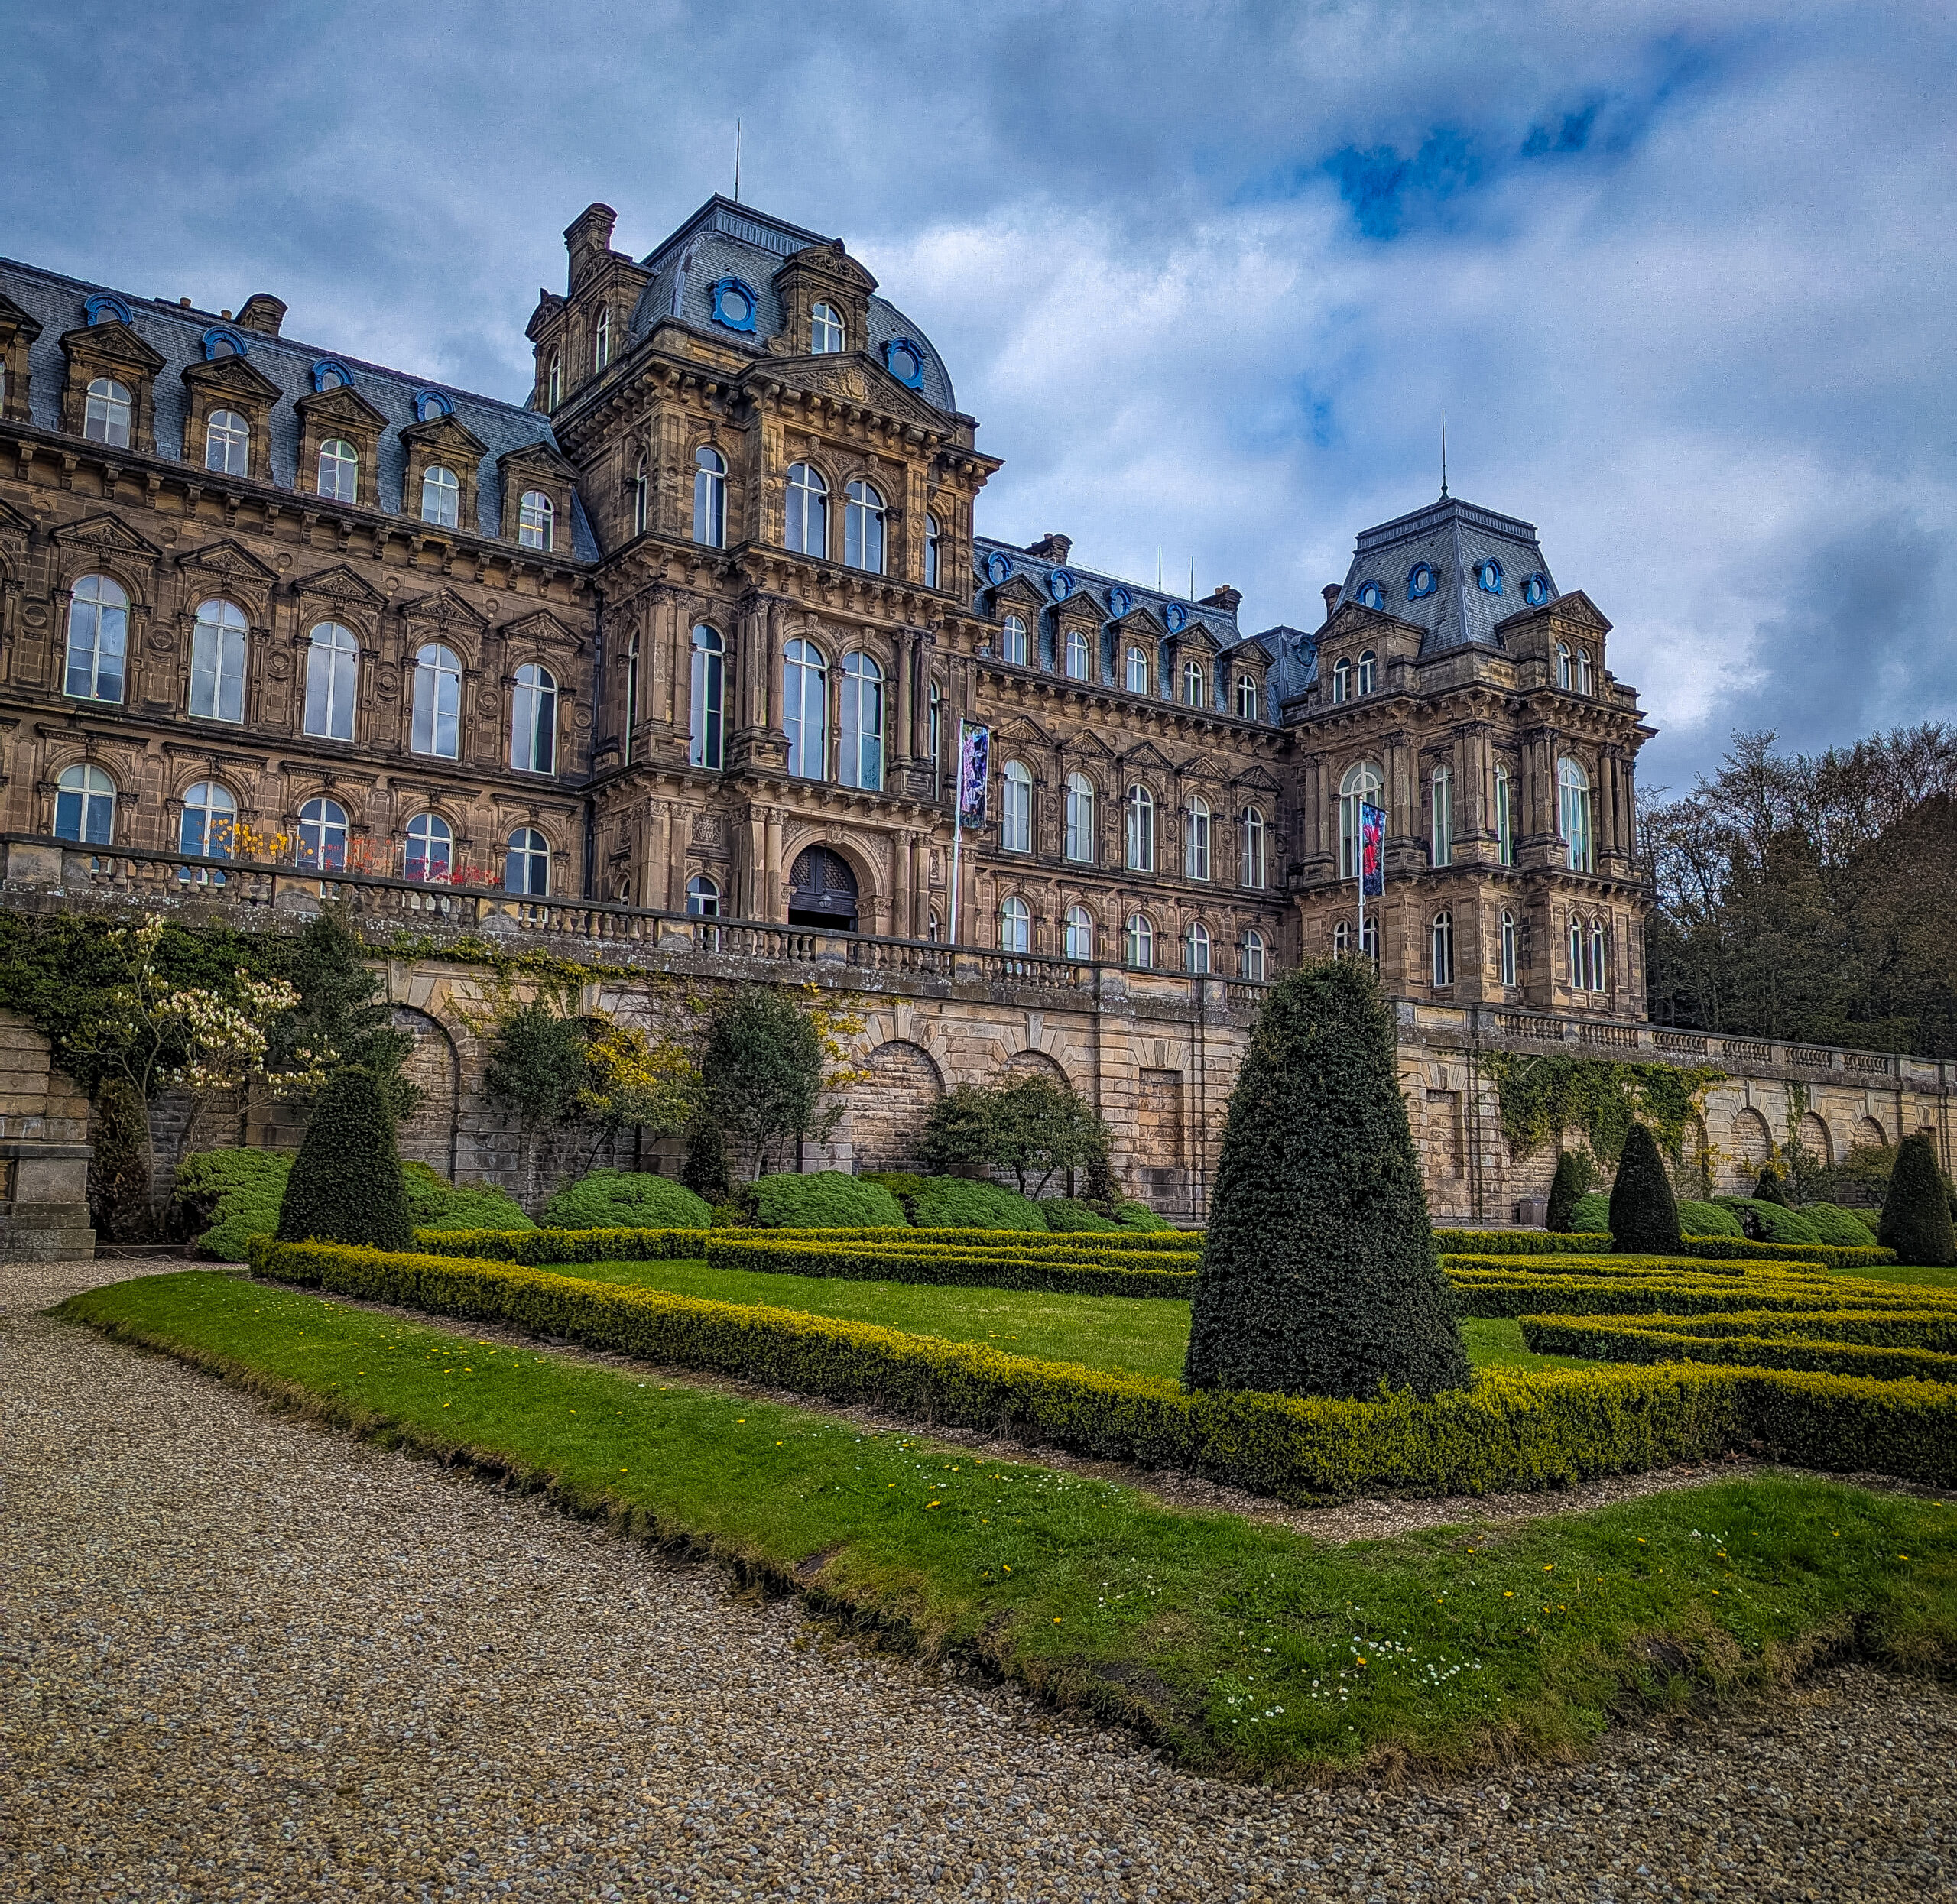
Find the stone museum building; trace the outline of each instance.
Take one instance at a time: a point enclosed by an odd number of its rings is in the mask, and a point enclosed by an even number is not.
[[[1506,1159],[1476,1053],[1584,1044],[1759,1072],[1702,1141],[1737,1160],[1744,1111],[1781,1140],[1790,1059],[1644,1024],[1645,886],[1632,851],[1635,755],[1651,731],[1610,665],[1611,622],[1585,592],[1558,582],[1530,522],[1446,495],[1357,534],[1348,571],[1315,602],[1246,605],[1228,585],[1195,599],[1107,573],[1060,530],[988,517],[988,454],[938,349],[845,245],[716,196],[640,258],[612,248],[614,212],[595,204],[569,226],[564,290],[541,294],[528,326],[534,381],[512,401],[472,394],[287,335],[284,303],[262,290],[216,312],[0,261],[0,788],[13,901],[301,909],[327,891],[391,923],[571,936],[606,946],[630,1010],[632,972],[658,968],[833,984],[862,994],[869,1085],[821,1163],[894,1164],[937,1091],[1034,1065],[1068,1077],[1102,1107],[1130,1186],[1180,1215],[1200,1215],[1220,1112],[1262,982],[1303,958],[1368,955],[1400,1007],[1403,1069],[1438,1213],[1504,1218],[1533,1170]],[[464,1179],[507,1174],[452,996],[463,968],[391,968],[399,1012],[424,1038],[430,1101],[412,1142]],[[1898,1067],[1854,1074],[1829,1053],[1803,1103],[1842,1090],[1831,1141],[1933,1120]],[[951,920],[953,751],[963,721],[991,731],[987,822],[962,840],[959,918]],[[1387,812],[1386,888],[1358,938],[1354,874],[1359,805]],[[31,1146],[31,1091],[0,1098],[0,1147]]]

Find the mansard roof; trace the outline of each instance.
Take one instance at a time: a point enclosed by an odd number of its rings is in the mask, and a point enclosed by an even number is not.
[[[989,537],[974,537],[973,560],[980,600],[989,613],[991,602],[1002,595],[1009,602],[1022,595],[1015,582],[1029,585],[1047,610],[1078,608],[1084,597],[1103,623],[1122,621],[1141,609],[1147,609],[1160,629],[1172,637],[1187,629],[1200,628],[1221,650],[1235,645],[1240,637],[1234,612],[1164,590],[1129,582]]]
[[[761,212],[716,193],[641,261],[651,276],[638,302],[629,326],[633,340],[644,336],[660,321],[677,321],[729,348],[764,352],[768,339],[781,331],[783,318],[773,277],[790,256],[812,245],[832,245],[833,239]],[[872,293],[868,298],[868,336],[849,341],[881,363],[885,344],[902,337],[916,343],[924,362],[920,396],[940,412],[958,414],[953,388],[943,358],[925,332],[887,300]],[[715,320],[715,287],[728,277],[738,278],[753,295],[756,306],[752,332],[735,331]]]
[[[1558,594],[1532,524],[1443,495],[1435,503],[1359,534],[1354,558],[1332,614],[1350,601],[1374,607],[1422,629],[1422,658],[1468,644],[1501,649],[1504,644],[1499,625],[1521,608],[1554,600]],[[1490,588],[1479,579],[1485,563],[1495,564]],[[1365,600],[1362,592],[1376,586],[1381,595],[1377,604]],[[1537,602],[1528,598],[1532,579],[1541,591]]]
[[[557,446],[550,423],[538,412],[294,339],[227,323],[217,313],[141,297],[0,258],[0,300],[15,305],[41,326],[31,348],[32,423],[57,430],[67,375],[61,336],[89,328],[89,303],[97,300],[98,329],[124,328],[118,310],[128,313],[128,332],[160,361],[153,388],[157,449],[162,456],[193,461],[183,443],[189,404],[182,371],[210,361],[206,339],[216,332],[279,393],[271,411],[270,478],[276,486],[293,488],[300,436],[298,401],[316,394],[315,370],[329,366],[381,421],[375,493],[378,508],[401,512],[407,458],[402,433],[418,422],[417,399],[431,396],[483,446],[477,487],[482,530],[490,537],[501,534],[501,495],[495,460],[514,449]],[[573,509],[573,556],[594,562],[600,552],[579,505]]]

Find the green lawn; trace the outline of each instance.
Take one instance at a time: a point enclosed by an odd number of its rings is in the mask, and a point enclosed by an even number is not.
[[[1027,1463],[999,1463],[908,1433],[872,1434],[810,1409],[755,1403],[418,1323],[215,1273],[144,1277],[74,1297],[63,1312],[226,1373],[325,1419],[434,1454],[459,1451],[629,1529],[738,1562],[935,1651],[978,1658],[1069,1707],[1128,1719],[1190,1765],[1290,1780],[1324,1766],[1399,1755],[1439,1767],[1563,1754],[1592,1740],[1612,1716],[1705,1691],[1773,1683],[1829,1644],[1921,1672],[1957,1665],[1957,1510],[1815,1481],[1762,1481],[1665,1494],[1609,1510],[1338,1547],[1232,1516],[1176,1512],[1141,1491]]]
[[[1189,1305],[1181,1299],[1072,1295],[806,1276],[715,1268],[690,1260],[560,1265],[557,1273],[740,1304],[770,1304],[825,1316],[878,1323],[903,1332],[992,1344],[1014,1354],[1177,1379],[1183,1367],[1189,1325]],[[1462,1327],[1471,1358],[1477,1365],[1521,1368],[1591,1366],[1572,1358],[1535,1355],[1525,1348],[1519,1325],[1512,1321],[1469,1319]]]

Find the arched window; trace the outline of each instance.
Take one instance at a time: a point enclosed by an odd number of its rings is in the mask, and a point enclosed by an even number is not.
[[[1350,954],[1352,929],[1350,922],[1342,919],[1335,924],[1332,936],[1332,949],[1334,958],[1344,958]]]
[[[358,498],[359,466],[358,456],[352,445],[343,439],[326,440],[320,446],[316,465],[316,492],[322,499],[346,504],[354,504]]]
[[[83,433],[86,439],[116,447],[128,447],[131,443],[131,400],[128,389],[114,379],[97,378],[89,384],[86,395]]]
[[[999,947],[1002,952],[1026,953],[1031,950],[1031,913],[1027,900],[1017,896],[1007,897],[1001,904]]]
[[[1069,959],[1083,962],[1091,961],[1094,957],[1095,929],[1092,917],[1085,907],[1077,904],[1067,907],[1063,916],[1063,948],[1064,955]]]
[[[875,658],[858,650],[846,655],[843,662],[840,712],[841,735],[841,778],[845,786],[880,791],[883,783],[884,676]]]
[[[703,446],[695,451],[693,539],[696,543],[714,547],[725,546],[726,465],[719,452],[710,446]]]
[[[934,681],[930,689],[928,706],[929,748],[934,776],[934,793],[937,778],[941,777],[942,761],[941,723],[942,718],[943,696],[939,687]]]
[[[924,555],[924,585],[927,589],[936,590],[939,587],[941,528],[936,515],[927,512],[925,521]]]
[[[634,734],[638,718],[640,698],[640,634],[634,631],[630,640],[627,659],[625,732],[623,745],[625,761],[629,765],[634,756]]]
[[[424,471],[421,496],[421,516],[424,521],[438,527],[453,528],[458,527],[459,508],[459,482],[455,473],[443,465],[430,464]]]
[[[453,835],[448,822],[439,815],[424,813],[409,822],[405,840],[404,876],[409,881],[445,884],[450,881]]]
[[[417,650],[413,688],[411,748],[414,753],[451,759],[459,757],[460,663],[453,652],[440,644],[429,643]]]
[[[1380,962],[1379,928],[1376,914],[1369,913],[1365,921],[1361,938],[1363,952],[1377,970]]]
[[[827,302],[816,302],[812,310],[810,349],[812,354],[829,354],[843,352],[846,347],[845,329],[839,313]]]
[[[1029,650],[1027,624],[1018,615],[1008,615],[1004,620],[1001,634],[1001,659],[1010,663],[1023,666],[1027,663]]]
[[[1129,916],[1125,931],[1125,958],[1127,965],[1143,970],[1153,967],[1154,933],[1151,922],[1144,915],[1138,913]]]
[[[819,470],[804,462],[797,462],[788,470],[786,492],[785,546],[788,550],[822,559],[827,557],[827,484]]]
[[[1609,991],[1607,929],[1602,917],[1592,920],[1589,932],[1585,975],[1589,990],[1601,994]]]
[[[1566,642],[1559,641],[1556,647],[1557,686],[1567,691],[1572,687],[1572,650]]]
[[[1577,691],[1585,696],[1591,696],[1594,691],[1592,657],[1588,648],[1579,648],[1577,655]]]
[[[531,662],[520,666],[516,671],[513,694],[510,764],[516,770],[544,774],[554,774],[557,717],[557,685],[549,670]]]
[[[1128,870],[1152,873],[1155,862],[1155,817],[1153,796],[1147,787],[1137,783],[1128,789],[1125,805],[1126,864]]]
[[[592,360],[594,375],[606,368],[610,360],[611,330],[609,308],[601,308],[593,327],[592,344]]]
[[[1518,984],[1519,935],[1517,920],[1513,911],[1505,909],[1500,914],[1500,945],[1501,981],[1505,988],[1514,988]]]
[[[1146,695],[1149,691],[1149,669],[1147,654],[1142,647],[1131,645],[1126,649],[1125,660],[1125,684],[1128,692]]]
[[[1185,876],[1193,880],[1208,881],[1211,875],[1212,843],[1212,816],[1206,800],[1196,796],[1190,800],[1185,816]]]
[[[337,871],[345,868],[349,830],[347,815],[342,807],[330,799],[316,797],[305,803],[300,809],[297,851],[298,863],[326,871]]]
[[[845,494],[845,564],[873,573],[881,574],[884,570],[885,504],[881,492],[872,485],[858,479],[848,484]]]
[[[550,851],[544,834],[535,828],[521,827],[511,832],[507,843],[503,887],[507,893],[531,897],[547,897],[550,890]]]
[[[1559,834],[1565,845],[1567,864],[1571,870],[1588,871],[1594,869],[1592,834],[1592,798],[1589,778],[1579,761],[1566,756],[1559,762]]]
[[[227,859],[234,858],[236,833],[236,801],[229,790],[219,783],[207,780],[192,785],[184,793],[177,850],[187,855]]]
[[[1253,676],[1245,674],[1238,676],[1236,685],[1236,710],[1238,718],[1248,720],[1261,718],[1260,696],[1258,683]]]
[[[1092,782],[1086,776],[1076,773],[1068,775],[1065,787],[1063,851],[1066,860],[1091,864],[1095,858],[1095,793]]]
[[[128,623],[128,597],[118,583],[108,576],[92,575],[80,577],[75,584],[69,609],[64,691],[70,696],[118,702],[123,699]]]
[[[1360,871],[1360,809],[1362,805],[1378,806],[1383,783],[1380,768],[1368,760],[1358,764],[1347,771],[1340,783],[1340,873],[1342,878],[1357,879]]]
[[[308,736],[343,741],[352,740],[358,664],[358,644],[352,632],[339,623],[326,622],[315,625],[310,634],[303,730]]]
[[[1241,976],[1247,980],[1263,981],[1267,977],[1267,963],[1266,945],[1261,933],[1254,928],[1245,931],[1241,949]]]
[[[705,917],[718,917],[721,911],[721,894],[717,882],[707,874],[695,874],[688,880],[686,892],[686,911],[690,915]]]
[[[1207,974],[1212,970],[1212,944],[1210,934],[1206,926],[1200,922],[1192,922],[1186,931],[1185,940],[1185,969],[1191,973]]]
[[[647,459],[642,454],[637,461],[631,485],[631,498],[633,531],[635,535],[644,534],[649,525],[649,490]]]
[[[1374,651],[1368,649],[1358,656],[1356,672],[1356,693],[1361,696],[1368,696],[1376,689],[1377,658]]]
[[[237,722],[243,719],[243,694],[248,623],[243,610],[229,600],[215,599],[200,603],[193,628],[188,711],[193,716]]]
[[[1183,697],[1186,705],[1200,708],[1206,704],[1204,670],[1199,663],[1193,660],[1184,663],[1182,672]]]
[[[1252,803],[1241,810],[1241,884],[1248,887],[1261,889],[1267,884],[1267,854],[1268,828],[1261,809]]]
[[[1568,920],[1568,984],[1572,991],[1582,990],[1584,985],[1584,971],[1585,934],[1581,920],[1573,912]]]
[[[547,552],[553,549],[555,508],[550,498],[541,491],[526,491],[521,496],[518,515],[518,542],[522,547]]]
[[[248,473],[250,437],[248,425],[242,415],[229,409],[216,409],[209,413],[206,423],[206,465],[208,471],[242,478]]]
[[[1505,865],[1514,864],[1514,842],[1513,816],[1513,790],[1511,777],[1507,766],[1498,765],[1495,777],[1495,806],[1498,863]]]
[[[1032,850],[1032,775],[1025,765],[1016,760],[1006,762],[1001,780],[1001,847],[1003,851],[1024,853]]]
[[[784,659],[783,722],[789,738],[788,771],[795,777],[818,780],[826,777],[828,711],[826,660],[819,647],[797,638],[787,643]]]
[[[1332,699],[1335,705],[1343,704],[1352,698],[1352,668],[1349,659],[1342,657],[1334,666],[1332,675]]]
[[[561,354],[553,354],[549,362],[547,383],[547,405],[549,409],[554,410],[561,401],[563,382]]]
[[[1451,911],[1444,909],[1435,916],[1431,930],[1431,958],[1432,982],[1436,988],[1452,986],[1455,975],[1453,927]]]
[[[1453,806],[1451,767],[1444,764],[1435,768],[1431,777],[1431,863],[1436,868],[1451,865],[1453,829]]]
[[[722,637],[710,627],[699,624],[691,631],[690,763],[694,766],[718,770],[723,766],[725,649]]]
[[[57,838],[93,846],[112,844],[116,792],[114,782],[102,768],[78,764],[63,770],[57,779],[54,832]]]
[[[1086,632],[1077,628],[1067,631],[1065,645],[1065,673],[1069,679],[1084,681],[1089,678],[1089,638]]]

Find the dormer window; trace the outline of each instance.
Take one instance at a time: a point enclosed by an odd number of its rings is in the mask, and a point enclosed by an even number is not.
[[[1149,671],[1146,650],[1139,646],[1129,646],[1126,650],[1125,660],[1125,684],[1128,692],[1137,694],[1147,694],[1149,688]]]
[[[1423,562],[1416,564],[1410,571],[1407,579],[1407,592],[1410,599],[1420,599],[1433,593],[1438,585],[1436,572],[1430,564]]]
[[[1335,705],[1343,704],[1352,698],[1352,665],[1349,659],[1342,657],[1333,667],[1332,680],[1332,699]]]
[[[600,310],[593,327],[592,341],[592,357],[593,375],[601,371],[609,365],[611,353],[611,330],[609,307]]]
[[[1475,571],[1478,586],[1484,592],[1498,597],[1503,594],[1503,570],[1499,562],[1492,558],[1485,558],[1476,564]]]
[[[1202,707],[1205,702],[1204,673],[1200,663],[1189,661],[1184,663],[1182,671],[1183,695],[1186,705],[1193,707]]]
[[[1361,585],[1357,592],[1357,599],[1362,606],[1374,611],[1383,611],[1384,605],[1384,592],[1380,584],[1372,580]]]
[[[250,434],[246,420],[239,414],[227,408],[211,411],[206,425],[206,467],[210,472],[241,477],[248,472]]]
[[[453,528],[458,527],[459,511],[459,482],[455,473],[444,466],[433,464],[424,470],[420,508],[423,521],[439,527]]]
[[[901,384],[914,389],[922,388],[924,358],[921,347],[907,338],[891,339],[884,346],[886,367],[890,375]]]
[[[359,460],[352,444],[341,438],[329,439],[321,445],[317,463],[317,493],[323,499],[352,505],[357,499]]]
[[[1004,618],[1001,634],[1001,658],[1008,663],[1023,667],[1027,663],[1029,644],[1027,624],[1022,618],[1016,615],[1009,615]]]
[[[1250,720],[1258,719],[1260,712],[1258,685],[1254,677],[1248,673],[1238,676],[1236,686],[1236,711],[1239,718]]]
[[[1540,605],[1547,599],[1550,590],[1546,576],[1539,572],[1531,575],[1525,582],[1523,592],[1525,602],[1532,606]]]
[[[548,553],[553,547],[555,508],[550,498],[540,491],[525,491],[521,496],[518,515],[518,542],[522,547]]]
[[[1086,632],[1075,628],[1068,631],[1066,640],[1065,657],[1065,672],[1069,679],[1084,681],[1089,679],[1089,645]]]
[[[99,378],[90,383],[86,391],[83,433],[86,439],[114,447],[125,448],[130,445],[132,401],[129,391],[118,381]]]
[[[810,350],[813,354],[833,354],[845,349],[845,331],[842,319],[834,307],[825,302],[818,302],[813,306],[811,319]]]
[[[720,279],[712,288],[712,312],[715,321],[729,329],[751,333],[755,330],[758,300],[753,290],[742,279],[730,277]]]
[[[1374,650],[1368,650],[1361,653],[1358,658],[1356,672],[1356,693],[1361,696],[1368,696],[1375,691],[1377,660]]]

